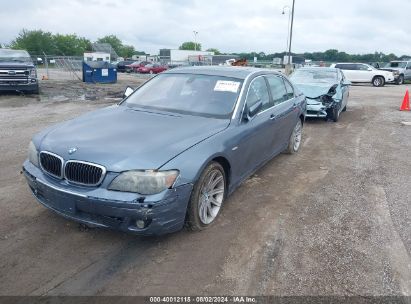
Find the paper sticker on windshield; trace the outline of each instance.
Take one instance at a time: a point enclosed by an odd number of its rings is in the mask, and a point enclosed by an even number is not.
[[[240,85],[240,82],[218,80],[214,88],[214,91],[229,92],[237,93],[238,89]]]

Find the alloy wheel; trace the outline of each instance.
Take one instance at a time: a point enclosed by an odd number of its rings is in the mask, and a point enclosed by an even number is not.
[[[224,198],[225,190],[225,184],[224,177],[221,171],[217,169],[213,169],[207,176],[201,188],[200,192],[198,213],[200,219],[202,223],[207,225],[214,221],[217,216],[219,212]]]

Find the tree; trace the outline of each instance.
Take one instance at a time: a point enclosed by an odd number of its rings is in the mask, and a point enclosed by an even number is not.
[[[49,54],[55,54],[56,49],[53,40],[53,35],[49,32],[45,32],[41,30],[29,30],[23,29],[19,34],[16,39],[11,42],[11,48],[16,49],[20,49],[27,50],[31,54],[36,55],[40,55],[44,53]]]
[[[116,36],[114,35],[108,35],[97,40],[98,43],[109,43],[114,50],[117,54],[117,55],[121,57],[128,58],[132,57],[136,52],[134,46],[128,45],[123,45],[122,41]]]
[[[215,55],[221,55],[221,53],[218,49],[214,48],[210,48],[205,51],[210,52],[214,52]]]
[[[127,58],[131,58],[136,52],[134,46],[126,45],[122,45],[120,48],[119,52],[117,54],[122,57]]]
[[[57,35],[53,35],[53,40],[56,51],[55,55],[78,56],[82,56],[84,52],[91,50],[91,41],[83,37],[79,37],[75,34],[71,34],[67,35],[55,34]]]
[[[187,42],[184,42],[179,48],[179,50],[196,50],[201,51],[201,45],[200,43],[196,43],[191,41]]]

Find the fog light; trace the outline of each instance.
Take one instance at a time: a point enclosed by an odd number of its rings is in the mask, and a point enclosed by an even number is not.
[[[141,229],[143,229],[145,226],[145,221],[141,220],[137,220],[136,222],[136,226]]]

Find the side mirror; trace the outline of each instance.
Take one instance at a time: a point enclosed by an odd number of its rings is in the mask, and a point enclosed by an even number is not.
[[[367,71],[372,71],[372,68],[367,68]]]
[[[126,98],[130,96],[134,91],[134,89],[129,86],[125,89],[125,90],[123,94],[123,98]]]
[[[341,85],[344,86],[350,86],[352,83],[350,81],[346,80],[344,81],[343,81]]]
[[[250,107],[246,109],[245,114],[245,119],[249,121],[252,118],[261,110],[262,106],[262,101],[260,100],[258,100],[255,104]]]

